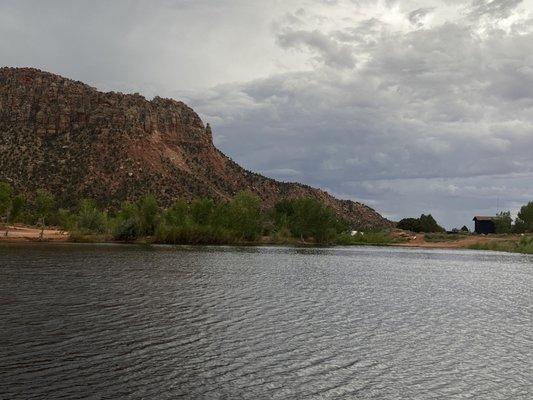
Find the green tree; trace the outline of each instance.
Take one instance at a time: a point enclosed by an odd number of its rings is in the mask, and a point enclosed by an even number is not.
[[[137,216],[139,223],[139,231],[140,235],[150,236],[154,234],[158,223],[159,217],[159,209],[156,198],[152,194],[147,194],[142,197],[137,201],[136,206],[137,212]]]
[[[294,201],[293,207],[294,211],[289,218],[289,228],[294,236],[299,237],[304,239],[313,238],[319,243],[328,243],[332,241],[341,228],[341,225],[330,209],[326,207],[318,200],[313,198],[302,198]]]
[[[197,199],[192,202],[191,207],[191,216],[194,223],[203,226],[210,225],[215,206],[213,200],[209,199]]]
[[[51,216],[54,210],[55,204],[55,200],[53,195],[49,192],[43,189],[38,189],[36,193],[35,202],[35,213],[39,219],[39,223],[41,227],[41,230],[39,239],[42,240],[44,235],[44,231],[46,223]]]
[[[520,220],[524,227],[527,232],[533,232],[533,202],[530,202],[526,205],[522,206],[518,214],[518,219]]]
[[[527,227],[525,223],[520,218],[516,218],[516,219],[513,225],[512,230],[513,233],[520,233],[518,234],[524,233],[527,231]]]
[[[499,234],[503,234],[510,233],[512,229],[512,220],[511,216],[510,211],[505,211],[507,212],[499,212],[494,220],[495,226],[495,232]]]
[[[295,212],[294,207],[295,201],[293,200],[284,199],[277,202],[274,206],[269,212],[269,216],[273,223],[277,231],[283,230],[289,227],[290,221]]]
[[[397,227],[400,229],[413,232],[421,232],[422,230],[419,218],[403,218],[405,219],[401,219],[397,224]]]
[[[136,239],[140,236],[140,222],[138,216],[138,209],[136,204],[127,201],[122,203],[121,208],[117,214],[113,222],[113,235],[115,239],[128,241]]]
[[[229,205],[229,212],[231,219],[229,227],[241,237],[247,240],[255,240],[260,236],[262,229],[261,202],[257,196],[245,191],[241,191],[233,198]]]
[[[15,195],[17,196],[13,197],[12,204],[11,219],[13,222],[17,222],[23,213],[25,205],[25,200],[23,196],[21,195]]]
[[[440,226],[436,221],[431,214],[427,215],[423,214],[418,218],[404,218],[398,222],[397,227],[400,229],[416,232],[432,233],[445,232],[445,229]]]
[[[440,226],[436,221],[431,214],[426,215],[422,214],[420,218],[421,231],[424,232],[432,233],[441,232],[445,232],[445,229]]]
[[[160,221],[160,214],[156,199],[153,195],[147,194],[134,203],[128,202],[123,203],[113,222],[113,235],[115,239],[128,241],[133,240],[142,236],[153,236]]]
[[[12,209],[12,196],[13,192],[12,188],[9,184],[4,182],[0,182],[0,215],[4,217],[6,226],[5,229],[5,236],[9,235],[8,234],[8,227],[11,213]]]
[[[233,218],[232,213],[232,209],[229,202],[220,202],[215,206],[211,216],[210,221],[212,227],[219,230],[224,229],[228,230],[231,229],[231,225]]]
[[[85,198],[80,200],[76,217],[76,228],[83,232],[103,233],[107,231],[107,216],[105,212],[100,211],[93,200]]]
[[[187,203],[181,200],[177,200],[165,211],[164,215],[165,223],[171,226],[183,226],[188,223],[189,213],[189,207]]]

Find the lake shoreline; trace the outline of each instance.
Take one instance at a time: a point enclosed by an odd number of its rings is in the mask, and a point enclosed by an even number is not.
[[[191,243],[184,243],[175,245],[200,246],[233,246],[250,247],[273,246],[308,247],[329,247],[362,246],[412,248],[452,250],[463,249],[489,250],[520,253],[520,251],[511,251],[509,244],[518,244],[522,237],[518,235],[465,235],[457,240],[452,237],[450,241],[443,235],[443,241],[427,240],[425,234],[415,234],[403,240],[389,243],[369,243],[337,244],[323,245],[312,242],[307,242],[300,240],[275,240],[270,237],[264,237],[255,242],[245,241],[241,242],[213,244]],[[145,238],[127,242],[114,240],[104,235],[87,235],[72,237],[70,232],[62,231],[51,227],[44,230],[42,239],[40,227],[18,226],[9,226],[7,237],[5,233],[5,227],[0,228],[0,244],[7,243],[44,243],[48,244],[71,243],[105,244],[163,245],[167,243],[160,243],[149,238]]]

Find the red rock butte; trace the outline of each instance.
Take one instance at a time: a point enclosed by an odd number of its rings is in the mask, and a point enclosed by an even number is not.
[[[102,206],[115,210],[123,200],[134,200],[146,193],[153,193],[165,207],[178,198],[189,200],[200,197],[208,197],[219,201],[229,199],[238,191],[249,190],[261,198],[266,209],[282,198],[314,197],[331,207],[336,214],[361,229],[390,227],[392,223],[367,206],[358,202],[336,199],[324,191],[300,184],[280,182],[243,169],[214,146],[210,126],[205,126],[197,114],[183,102],[157,97],[150,101],[138,94],[107,93],[101,92],[83,83],[31,68],[0,68],[0,181],[7,181],[30,199],[37,188],[45,188],[53,193],[61,206],[72,206],[77,199],[87,196],[94,199]]]

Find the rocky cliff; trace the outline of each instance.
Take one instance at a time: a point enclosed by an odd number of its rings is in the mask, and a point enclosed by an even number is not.
[[[210,126],[205,126],[197,114],[182,102],[157,97],[149,101],[139,94],[104,93],[82,83],[31,68],[0,68],[0,179],[11,183],[15,189],[31,197],[37,188],[46,188],[54,193],[59,202],[65,206],[82,197],[92,197],[105,207],[115,208],[124,200],[133,200],[148,192],[155,194],[165,206],[177,198],[211,197],[217,200],[230,198],[240,190],[249,189],[260,197],[266,207],[272,206],[278,199],[311,196],[319,199],[329,206],[340,216],[350,221],[354,227],[364,228],[390,226],[390,222],[362,203],[336,199],[323,191],[299,184],[279,182],[245,170],[221,153],[213,144]]]

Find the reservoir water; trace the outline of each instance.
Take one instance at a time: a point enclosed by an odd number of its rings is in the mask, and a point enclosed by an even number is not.
[[[37,245],[0,245],[0,399],[362,399],[533,399],[533,256],[487,252],[423,250],[366,247],[310,249],[276,248],[195,248],[35,244]]]

